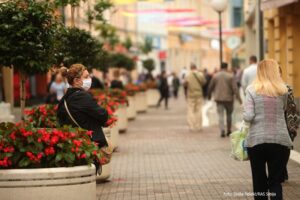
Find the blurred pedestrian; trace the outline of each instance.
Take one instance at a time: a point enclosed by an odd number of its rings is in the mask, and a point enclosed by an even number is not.
[[[110,84],[110,88],[115,89],[124,89],[124,87],[122,81],[120,81],[120,72],[119,70],[115,70],[113,73],[113,79]]]
[[[228,69],[228,64],[226,63],[222,63],[221,68],[221,70],[213,77],[209,86],[208,93],[208,99],[210,100],[213,93],[214,97],[215,102],[216,101],[217,105],[217,109],[219,120],[219,126],[221,134],[221,137],[225,137],[224,113],[225,111],[226,113],[227,127],[227,136],[229,136],[231,132],[232,124],[232,115],[234,108],[234,97],[236,96],[240,103],[242,103],[242,101],[239,94],[237,85],[234,78],[232,74],[227,71]]]
[[[242,76],[242,81],[241,83],[244,93],[246,89],[255,79],[257,74],[257,57],[253,55],[249,57],[249,60],[250,66],[248,68],[244,69]]]
[[[199,72],[197,69],[196,65],[192,64],[191,67],[191,73],[186,77],[186,81],[185,84],[187,87],[187,117],[187,121],[189,125],[190,130],[193,131],[198,131],[202,129],[202,113],[203,93],[203,87],[206,82],[206,80],[203,74],[204,73]]]
[[[66,91],[67,88],[62,76],[61,73],[57,73],[55,76],[54,82],[51,83],[49,93],[50,91],[50,96],[55,97],[55,100],[52,102],[48,102],[51,103],[58,103],[64,95]]]
[[[257,77],[253,83],[247,87],[243,118],[245,122],[250,123],[250,129],[244,145],[247,147],[251,166],[254,194],[258,194],[254,198],[255,200],[268,199],[267,193],[271,193],[271,200],[283,200],[281,181],[282,183],[282,175],[286,166],[286,156],[289,150],[292,146],[292,142],[288,132],[285,117],[285,113],[288,95],[288,89],[280,76],[279,69],[277,62],[271,59],[267,59],[260,62],[257,69]]]
[[[91,89],[104,89],[104,85],[98,77],[97,79],[96,73],[96,69],[92,69],[92,72],[90,76],[91,76],[92,83],[91,85]]]
[[[180,86],[180,80],[176,73],[174,71],[173,76],[172,83],[173,93],[173,94],[176,100],[178,97],[178,93]]]
[[[208,97],[208,90],[209,84],[212,78],[212,75],[209,74],[207,69],[204,69],[203,74],[204,72],[204,76],[206,80],[206,82],[203,87],[203,93],[204,99],[207,99]]]
[[[165,100],[165,109],[168,109],[168,105],[169,91],[169,87],[167,77],[166,71],[162,71],[162,72],[159,78],[159,84],[160,98],[157,104],[157,107],[160,107],[161,102],[164,100]]]
[[[182,83],[186,83],[186,78],[188,74],[188,72],[186,68],[187,67],[183,67],[182,71],[181,72],[181,81]],[[185,98],[187,98],[187,89],[188,89],[186,84],[183,84]]]

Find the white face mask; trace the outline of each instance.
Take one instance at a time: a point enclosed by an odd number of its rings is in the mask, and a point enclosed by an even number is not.
[[[91,78],[87,78],[89,79],[84,79],[83,82],[82,88],[87,91],[88,90],[90,89],[92,82]]]

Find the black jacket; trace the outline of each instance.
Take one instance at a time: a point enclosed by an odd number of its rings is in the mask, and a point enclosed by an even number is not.
[[[102,147],[108,144],[107,143],[102,128],[105,124],[108,118],[107,111],[99,106],[96,101],[94,101],[91,95],[87,92],[82,89],[78,88],[69,88],[64,96],[59,103],[57,115],[60,125],[71,125],[76,128],[78,126],[72,121],[67,112],[64,105],[64,100],[66,100],[67,105],[70,112],[72,116],[81,127],[87,130],[93,131],[92,140],[99,143],[99,147]]]
[[[117,80],[113,80],[112,79],[110,88],[115,89],[124,89],[123,83],[121,81]]]

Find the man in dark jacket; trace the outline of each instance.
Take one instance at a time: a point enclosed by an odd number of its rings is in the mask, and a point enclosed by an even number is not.
[[[164,100],[165,100],[165,109],[168,109],[168,105],[169,91],[169,87],[167,79],[166,71],[162,71],[159,81],[159,89],[161,97],[160,98],[157,104],[157,107],[160,107],[161,102]]]
[[[231,132],[232,119],[232,115],[234,107],[234,97],[235,95],[241,104],[242,102],[239,93],[236,81],[231,73],[227,72],[228,64],[226,63],[222,63],[221,67],[221,71],[220,71],[214,76],[209,85],[208,92],[208,98],[210,101],[213,92],[214,94],[214,100],[216,101],[217,105],[217,110],[219,117],[219,125],[221,132],[221,137],[225,137],[224,113],[225,110],[226,112],[227,126],[227,135],[228,137]]]

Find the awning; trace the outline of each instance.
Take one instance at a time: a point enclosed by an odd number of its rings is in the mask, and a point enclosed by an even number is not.
[[[261,10],[264,10],[276,8],[289,4],[296,2],[298,2],[298,0],[262,0],[261,3]]]

